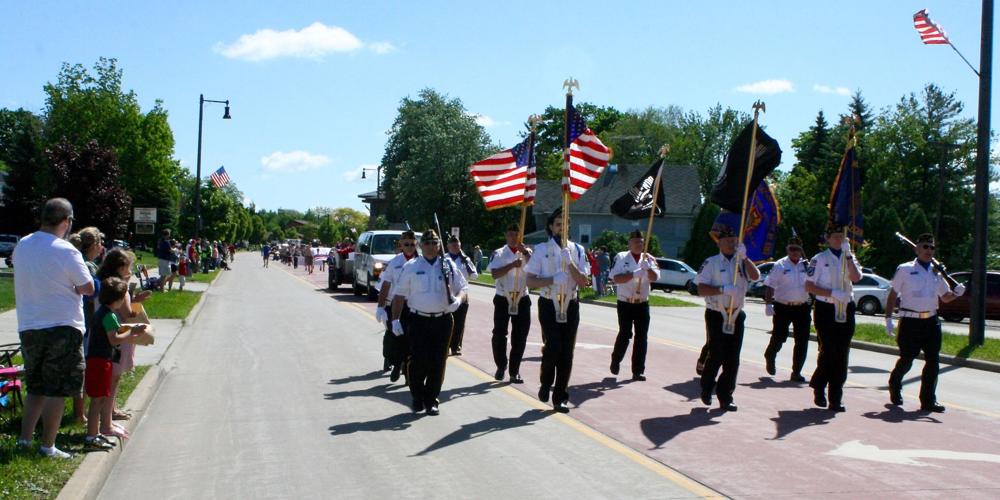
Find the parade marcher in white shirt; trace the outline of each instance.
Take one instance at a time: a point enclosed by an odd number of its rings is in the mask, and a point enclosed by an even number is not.
[[[721,253],[707,259],[702,265],[695,282],[698,286],[698,294],[706,299],[705,321],[708,338],[708,350],[701,378],[701,401],[710,406],[713,388],[718,398],[720,410],[733,412],[738,409],[733,400],[744,332],[745,313],[742,309],[749,281],[759,280],[759,272],[754,264],[746,258],[746,247],[741,243],[737,245],[737,229],[717,219],[711,230]],[[724,332],[727,310],[736,315],[733,333]],[[734,286],[734,273],[737,277]]]
[[[631,365],[633,380],[645,381],[645,361],[647,349],[647,337],[650,320],[649,305],[648,301],[651,284],[661,276],[655,260],[649,253],[643,253],[645,239],[641,231],[635,230],[630,233],[628,242],[629,250],[618,254],[610,271],[611,278],[617,286],[617,312],[619,329],[612,355],[610,370],[612,374],[618,374],[634,330],[635,340],[632,350]]]
[[[892,316],[898,296],[900,304],[900,320],[897,340],[900,356],[889,378],[890,402],[895,405],[903,405],[901,391],[904,377],[911,367],[914,359],[923,351],[925,363],[921,378],[920,396],[921,410],[940,413],[945,411],[945,407],[936,402],[936,385],[939,369],[939,356],[942,340],[941,324],[937,314],[938,300],[947,303],[964,294],[966,288],[959,283],[953,291],[941,273],[935,272],[932,262],[936,248],[933,235],[924,233],[918,237],[915,250],[917,257],[914,261],[901,264],[895,272],[886,307],[886,331],[890,336],[894,334]]]
[[[447,257],[451,259],[455,266],[468,282],[478,277],[478,273],[473,262],[462,250],[460,239],[456,236],[452,235],[448,241],[448,250]],[[453,313],[454,319],[454,326],[450,343],[451,354],[460,356],[464,334],[466,319],[469,307],[466,287],[466,297],[458,310]]]
[[[392,302],[396,293],[394,283],[398,278],[404,265],[416,256],[416,239],[414,231],[404,231],[401,235],[399,242],[402,252],[394,256],[387,264],[380,276],[378,303],[376,310],[376,319],[384,324],[386,328],[383,339],[383,353],[384,359],[383,372],[391,370],[390,381],[394,382],[398,380],[401,374],[406,374],[404,366],[409,355],[408,337],[404,334],[398,336],[393,333],[391,324],[388,320],[390,315]],[[405,300],[400,319],[405,333],[408,322],[409,310],[405,306]]]
[[[519,242],[520,228],[515,224],[507,227],[505,234],[506,244],[493,252],[489,265],[490,272],[495,281],[496,291],[493,301],[494,306],[492,340],[492,350],[497,369],[495,375],[496,380],[502,380],[504,372],[509,369],[510,383],[523,384],[519,371],[530,327],[530,319],[531,301],[528,295],[527,274],[522,268],[531,257],[531,250]],[[510,323],[510,351],[509,360],[506,352],[507,344],[507,324]],[[517,312],[512,314],[515,307]]]
[[[539,397],[540,401],[547,402],[551,392],[554,409],[565,414],[569,411],[567,389],[572,369],[574,351],[579,320],[578,286],[587,286],[590,269],[585,250],[578,244],[567,240],[567,245],[564,249],[561,244],[563,231],[569,231],[568,227],[563,228],[561,208],[557,210],[547,218],[546,231],[551,239],[535,246],[533,256],[524,269],[528,276],[527,285],[532,288],[539,288],[538,315],[542,331],[543,342]],[[557,319],[557,295],[561,291],[568,302],[566,309],[566,323],[560,323]]]
[[[790,324],[792,325],[794,342],[791,380],[797,382],[806,382],[801,372],[806,359],[809,342],[811,308],[808,294],[805,289],[808,261],[803,255],[802,241],[796,235],[788,239],[786,248],[787,256],[777,261],[764,281],[765,289],[766,314],[773,317],[773,327],[770,341],[764,353],[767,374],[776,375],[775,357],[788,337]]]
[[[853,283],[861,280],[861,267],[853,254],[842,225],[830,224],[827,230],[826,241],[829,248],[813,257],[807,270],[806,291],[816,296],[813,317],[818,339],[819,349],[816,368],[810,381],[814,394],[814,403],[820,407],[826,407],[835,412],[847,411],[842,403],[843,387],[847,379],[850,345],[855,329],[855,304],[853,300]],[[836,312],[837,302],[846,308],[845,323],[836,322]],[[841,258],[845,261],[846,276],[842,276]]]
[[[465,297],[467,282],[451,260],[441,255],[440,239],[432,228],[422,233],[421,240],[422,256],[414,259],[404,265],[394,286],[395,294],[392,304],[392,331],[398,335],[403,334],[404,329],[400,319],[405,304],[410,313],[406,333],[409,337],[410,353],[408,382],[413,400],[412,407],[415,413],[425,409],[429,415],[438,415],[439,396],[445,373],[450,338],[454,322],[452,314],[460,307]]]

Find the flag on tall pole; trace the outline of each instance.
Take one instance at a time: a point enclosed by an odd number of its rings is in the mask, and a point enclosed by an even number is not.
[[[470,166],[470,172],[477,188],[484,201],[487,211],[529,202],[529,196],[533,202],[535,189],[533,133],[523,141],[514,147],[495,154]],[[529,175],[531,176],[529,189]]]
[[[563,191],[568,193],[571,200],[575,201],[587,191],[597,180],[611,159],[611,150],[605,146],[588,126],[572,104],[572,94],[568,94],[566,116],[566,168],[563,178]]]
[[[230,183],[230,179],[224,167],[224,165],[210,175],[210,179],[212,183],[216,188],[220,188]]]
[[[757,187],[780,163],[782,153],[777,141],[769,136],[752,121],[744,128],[730,147],[710,196],[712,202],[731,212],[741,213],[745,199],[745,186]],[[754,165],[751,177],[747,183],[747,167],[750,157],[751,142],[754,142]],[[757,135],[752,137],[755,126]]]
[[[938,24],[933,22],[930,18],[927,9],[923,9],[913,14],[913,19],[914,27],[917,31],[923,43],[929,45],[949,45],[973,71],[977,76],[981,76],[979,72],[954,45],[947,36],[943,29]]]
[[[660,173],[664,160],[661,158],[651,166],[649,170],[627,192],[612,203],[610,209],[611,213],[623,218],[633,220],[644,219],[650,217],[655,205],[655,216],[665,216],[664,205],[665,199],[663,189],[657,190],[655,185],[657,177]],[[654,199],[654,191],[657,193]]]
[[[849,133],[847,146],[832,188],[829,204],[829,222],[844,226],[846,235],[850,241],[857,244],[864,243],[864,224],[862,200],[862,172],[856,154],[856,137],[853,125]]]

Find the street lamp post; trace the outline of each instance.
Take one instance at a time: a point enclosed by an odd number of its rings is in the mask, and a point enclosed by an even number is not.
[[[379,199],[380,191],[381,167],[381,165],[374,168],[362,167],[362,174],[361,179],[366,179],[366,171],[376,171],[377,176],[376,199]]]
[[[205,102],[225,104],[225,110],[222,119],[231,119],[229,100],[213,100],[205,99],[202,93],[199,97],[199,116],[196,171],[195,200],[195,212],[196,218],[195,237],[200,236],[200,232],[202,228],[201,207],[201,194],[200,190],[201,174],[201,160],[202,140],[203,118],[203,110]]]

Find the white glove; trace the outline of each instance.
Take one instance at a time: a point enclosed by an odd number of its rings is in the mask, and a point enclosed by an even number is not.
[[[640,266],[640,270],[645,271],[647,271],[651,269],[651,265],[648,259],[645,259],[641,261]]]
[[[774,309],[773,304],[769,303],[767,303],[765,309],[765,315],[771,318],[774,314]]]
[[[887,317],[885,320],[885,326],[886,332],[888,336],[893,337],[895,336],[895,332],[894,323],[892,319],[893,318]]]
[[[831,290],[831,297],[838,302],[845,303],[849,303],[852,298],[852,294],[845,290]]]
[[[742,243],[740,243],[737,248],[736,253],[736,255],[737,261],[741,261],[747,257],[747,251],[746,246]]]
[[[739,289],[732,285],[728,284],[723,286],[721,289],[723,295],[731,296],[734,297],[738,295]]]
[[[841,249],[844,255],[847,259],[851,258],[852,254],[852,250],[850,244],[850,243],[845,237],[845,239],[841,246]]]
[[[392,321],[392,331],[395,336],[402,336],[404,333],[400,320],[397,319]]]
[[[572,286],[574,283],[572,279],[569,274],[565,272],[559,271],[553,277],[553,284],[557,285]]]
[[[958,284],[953,290],[953,294],[957,296],[963,296],[966,291],[966,287],[962,284]]]
[[[567,247],[563,248],[562,248],[560,255],[563,262],[571,262],[572,255],[570,249]]]
[[[388,316],[385,309],[382,307],[376,307],[375,317],[376,321],[381,322],[379,323],[384,323],[388,320]]]
[[[446,313],[453,313],[459,309],[462,303],[457,297],[451,297],[451,302],[446,309]]]
[[[632,274],[634,278],[639,279],[643,278],[646,274],[646,272],[648,272],[641,267],[640,268],[633,271]]]

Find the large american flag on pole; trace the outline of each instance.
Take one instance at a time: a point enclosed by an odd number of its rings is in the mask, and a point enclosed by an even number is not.
[[[598,179],[611,158],[611,152],[587,126],[581,115],[576,111],[572,104],[568,102],[567,117],[567,135],[568,151],[567,166],[565,170],[562,183],[564,192],[568,192],[571,199],[575,201],[587,191]]]
[[[220,188],[224,186],[230,182],[230,179],[224,167],[220,167],[219,169],[210,175],[210,179],[212,183],[216,188]]]
[[[940,27],[929,18],[929,14],[926,9],[922,9],[913,15],[914,28],[918,31],[923,44],[948,44],[950,43],[945,33]]]
[[[533,136],[530,136],[514,147],[495,154],[470,166],[470,172],[487,209],[492,210],[517,205],[523,202],[530,203],[534,198],[535,188]]]

